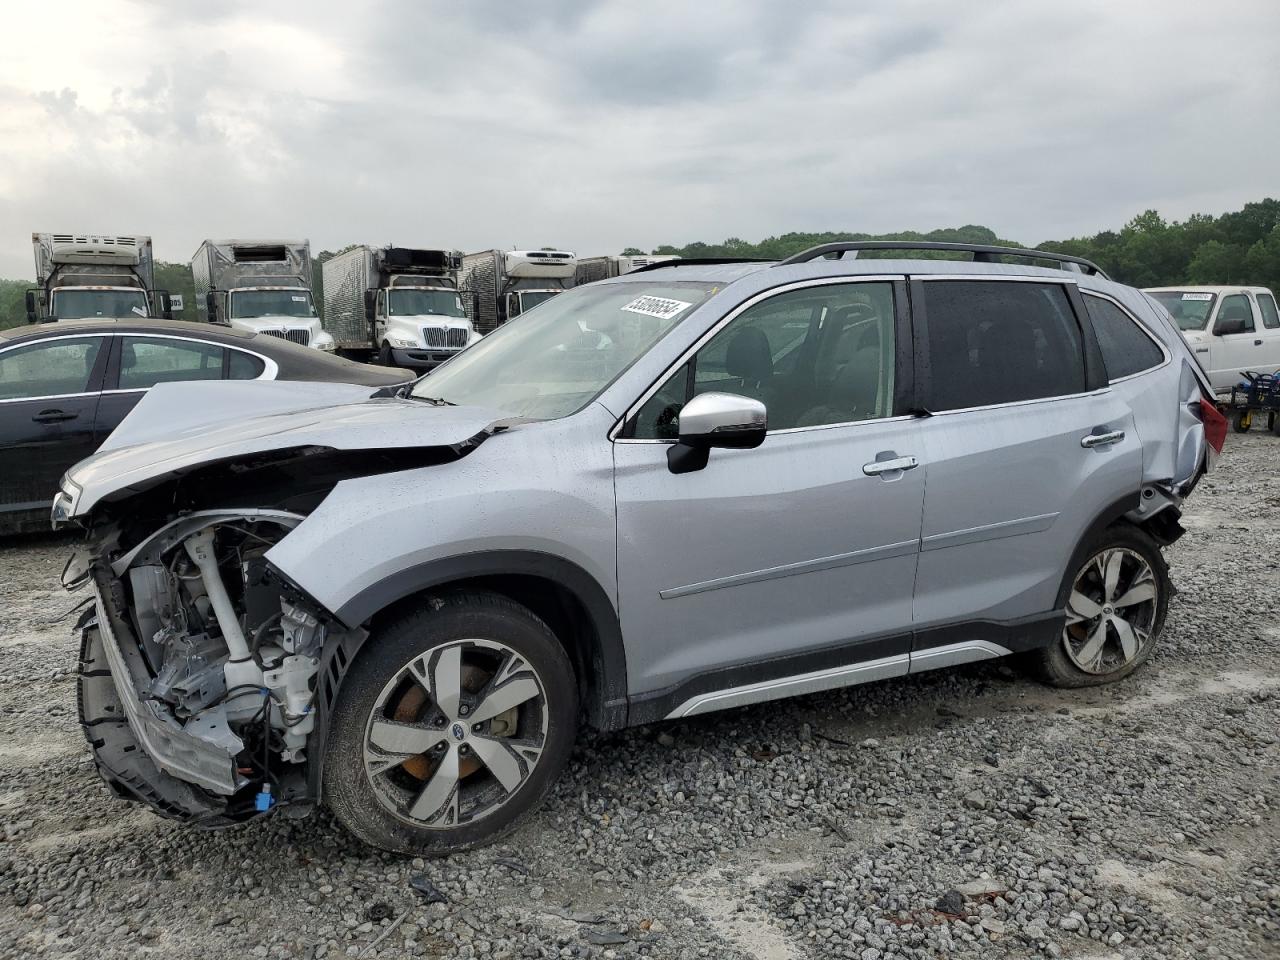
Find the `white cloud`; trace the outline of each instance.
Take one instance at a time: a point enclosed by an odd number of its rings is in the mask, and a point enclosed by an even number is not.
[[[30,276],[29,232],[48,229],[150,232],[162,259],[183,260],[206,235],[307,235],[317,250],[359,240],[460,246],[555,244],[585,253],[796,230],[930,228],[978,222],[1026,243],[1113,227],[1149,206],[1175,217],[1225,210],[1275,192],[1280,23],[1273,0],[1223,0],[1208,12],[1201,2],[898,2],[891,4],[585,3],[319,3],[281,7],[229,0],[190,5],[96,1],[16,7],[7,20],[10,53],[0,63],[0,276]]]

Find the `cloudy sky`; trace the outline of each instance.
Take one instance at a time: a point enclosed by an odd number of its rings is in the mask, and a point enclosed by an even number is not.
[[[0,278],[31,276],[31,230],[150,233],[160,259],[186,261],[202,237],[307,236],[317,250],[359,241],[461,247],[561,246],[586,255],[654,245],[825,229],[885,231],[981,223],[1028,244],[1117,226],[1147,207],[1178,219],[1197,211],[1218,213],[1280,191],[1280,4],[1275,0],[1070,0],[941,0],[586,3],[552,0],[533,2],[295,2],[64,0],[7,5],[0,73]]]

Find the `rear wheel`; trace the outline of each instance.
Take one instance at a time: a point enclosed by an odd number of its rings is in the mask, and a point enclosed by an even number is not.
[[[1082,687],[1112,682],[1129,675],[1150,657],[1164,624],[1170,590],[1167,566],[1156,543],[1144,532],[1130,525],[1120,525],[1103,530],[1089,547],[1086,560],[1074,574],[1066,605],[1066,622],[1057,641],[1038,653],[1040,672],[1046,681],[1061,687]]]
[[[1243,410],[1236,413],[1233,419],[1233,428],[1236,433],[1244,433],[1248,431],[1252,424],[1252,412],[1248,410]]]
[[[573,672],[564,650],[545,624],[528,610],[492,593],[461,593],[432,600],[383,627],[366,643],[345,681],[336,704],[324,762],[325,800],[341,822],[357,837],[377,847],[401,853],[446,854],[487,843],[507,833],[542,799],[569,757],[576,729],[577,699]]]

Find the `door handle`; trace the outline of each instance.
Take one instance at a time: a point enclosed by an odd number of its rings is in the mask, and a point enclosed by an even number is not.
[[[862,470],[865,475],[874,476],[893,471],[903,471],[913,469],[919,465],[918,459],[909,455],[892,459],[872,462],[863,465]]]
[[[1125,432],[1118,430],[1097,434],[1091,434],[1082,438],[1080,442],[1081,446],[1085,448],[1091,448],[1105,446],[1122,441],[1125,437]]]
[[[50,423],[67,421],[75,419],[80,415],[76,412],[68,412],[58,409],[46,409],[34,415],[31,420],[40,423]]]
[[[1254,341],[1254,345],[1257,346],[1263,345],[1263,340],[1261,339],[1255,339]]]

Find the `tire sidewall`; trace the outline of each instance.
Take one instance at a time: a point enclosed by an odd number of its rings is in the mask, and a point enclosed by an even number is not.
[[[325,802],[348,830],[372,846],[403,854],[441,855],[464,850],[496,840],[515,827],[521,818],[541,801],[569,758],[576,734],[577,694],[572,668],[562,647],[544,623],[526,609],[496,596],[474,594],[435,599],[379,628],[360,650],[339,691],[330,722],[323,772]],[[369,716],[386,683],[412,659],[440,645],[469,638],[499,641],[526,658],[537,672],[546,694],[548,722],[544,749],[531,775],[501,807],[480,820],[445,830],[416,829],[383,807],[364,771],[363,748]]]

